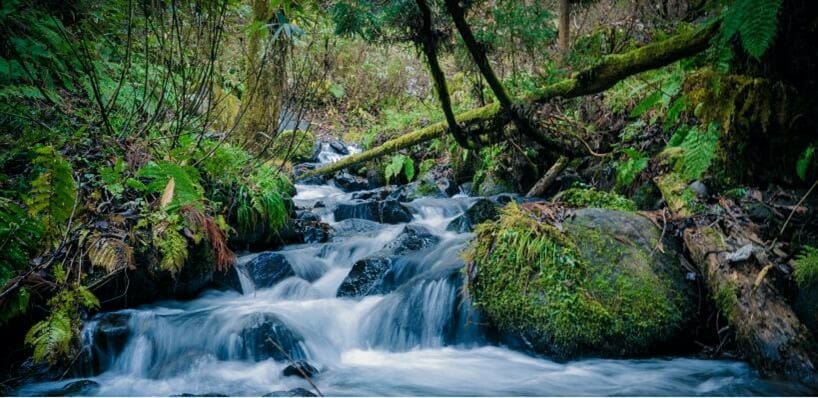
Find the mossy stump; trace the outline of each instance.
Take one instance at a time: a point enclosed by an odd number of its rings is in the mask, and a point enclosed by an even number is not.
[[[682,331],[695,313],[693,286],[686,279],[677,257],[678,249],[672,242],[663,238],[661,230],[645,217],[633,212],[592,208],[577,210],[560,221],[543,221],[537,210],[543,207],[531,206],[526,210],[511,204],[504,209],[498,221],[480,225],[468,253],[469,292],[476,305],[490,320],[503,336],[522,343],[532,351],[561,359],[590,355],[617,357],[647,354],[668,343]]]

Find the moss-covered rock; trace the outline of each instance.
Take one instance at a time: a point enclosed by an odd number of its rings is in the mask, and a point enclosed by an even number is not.
[[[288,154],[287,159],[292,162],[302,162],[311,161],[313,158],[316,141],[314,134],[308,131],[300,130],[288,130],[279,133],[272,147],[271,152],[275,157],[284,158]]]
[[[502,334],[523,342],[533,351],[562,358],[586,355],[627,356],[648,353],[677,336],[692,316],[694,294],[675,255],[677,248],[669,241],[660,242],[662,234],[648,219],[636,213],[602,209],[579,209],[560,223],[543,222],[535,213],[511,204],[504,209],[498,222],[481,224],[476,231],[476,238],[467,254],[470,280],[469,290],[477,307],[483,311]]]
[[[576,207],[589,207],[628,211],[634,211],[637,207],[635,203],[629,199],[611,192],[600,191],[592,188],[574,187],[561,192],[554,200]]]

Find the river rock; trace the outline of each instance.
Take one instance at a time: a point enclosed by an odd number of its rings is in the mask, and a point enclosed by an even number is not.
[[[252,280],[256,288],[264,288],[271,287],[282,280],[295,275],[294,269],[285,256],[279,253],[271,252],[267,252],[259,255],[245,265],[245,269]]]
[[[695,285],[688,281],[678,259],[681,249],[647,218],[636,213],[603,209],[581,209],[566,217],[557,227],[541,223],[515,206],[507,210],[500,220],[479,234],[469,256],[474,259],[469,270],[471,296],[493,325],[500,331],[507,343],[542,354],[564,359],[587,355],[622,357],[650,353],[672,344],[680,344],[676,339],[696,314]],[[518,253],[530,253],[521,258]]]
[[[345,144],[342,141],[338,140],[331,140],[328,144],[331,149],[335,152],[341,155],[347,155],[349,154],[349,150]]]
[[[319,370],[305,361],[297,361],[287,366],[282,372],[283,376],[287,377],[292,376],[303,378],[311,378],[319,374]]]
[[[263,395],[263,397],[316,397],[316,394],[308,390],[299,387],[294,389],[283,391],[277,391],[273,392]]]
[[[346,192],[362,191],[369,189],[369,182],[365,178],[361,177],[355,176],[346,171],[342,171],[335,174],[333,180],[336,186]]]
[[[84,379],[65,384],[63,387],[45,392],[44,396],[86,396],[93,395],[100,387],[99,383],[92,380]]]
[[[499,216],[496,204],[490,200],[483,198],[481,198],[476,201],[461,215],[450,222],[446,229],[452,231],[460,233],[472,231],[476,225],[486,221],[494,220]]]
[[[396,277],[393,267],[401,261],[406,261],[403,257],[410,253],[434,246],[439,242],[439,238],[431,233],[424,227],[409,224],[398,237],[377,253],[357,261],[338,289],[336,297],[359,297],[363,296],[388,293],[397,287]]]
[[[268,313],[264,314],[253,314],[247,326],[240,331],[239,336],[243,339],[242,356],[247,359],[251,359],[255,361],[260,361],[272,358],[277,361],[305,359],[305,354],[301,346],[303,338],[291,330],[280,318],[273,314]]]
[[[396,200],[386,200],[381,202],[375,201],[357,201],[338,204],[333,212],[336,221],[340,221],[355,218],[390,224],[402,223],[411,221],[413,217],[409,209],[404,206]]]

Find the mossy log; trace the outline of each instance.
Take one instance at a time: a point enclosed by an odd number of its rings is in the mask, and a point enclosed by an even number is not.
[[[812,350],[810,334],[784,299],[774,288],[766,275],[773,267],[760,249],[744,261],[730,261],[729,255],[750,242],[749,229],[743,230],[736,229],[727,237],[716,227],[703,227],[685,229],[684,242],[693,260],[701,270],[710,293],[720,311],[734,330],[739,350],[761,371],[770,375],[783,375],[810,385],[815,385],[818,380],[815,367],[816,353]]]
[[[596,65],[575,74],[569,78],[542,88],[534,94],[515,102],[525,106],[538,103],[543,103],[558,97],[571,98],[604,91],[623,79],[635,74],[667,65],[678,60],[697,54],[708,47],[710,39],[717,30],[716,23],[704,28],[680,34],[668,39],[621,54],[610,55],[603,58]],[[447,122],[438,122],[422,129],[411,132],[387,141],[379,146],[305,173],[305,177],[326,174],[440,137],[448,131]],[[456,115],[457,123],[477,142],[485,144],[498,141],[498,137],[492,135],[490,131],[507,124],[512,120],[502,109],[497,102]],[[478,128],[487,125],[495,128]],[[544,137],[543,141],[554,141]]]

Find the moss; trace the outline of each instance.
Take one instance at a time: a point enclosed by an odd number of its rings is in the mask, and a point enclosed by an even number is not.
[[[733,318],[736,308],[738,305],[738,289],[735,283],[728,281],[718,287],[718,288],[714,293],[714,300],[716,305],[719,310],[728,320]]]
[[[214,119],[212,127],[217,130],[224,132],[229,131],[233,128],[240,111],[241,101],[234,95],[229,93],[225,93],[220,86],[216,85],[213,90],[213,96],[215,100],[213,111]]]
[[[560,193],[559,200],[569,205],[577,207],[589,207],[604,208],[616,210],[634,211],[638,208],[633,201],[617,194],[598,190],[591,188],[574,187]]]
[[[482,224],[477,228],[475,241],[467,253],[467,259],[473,268],[468,271],[478,276],[471,280],[469,288],[477,306],[489,316],[501,330],[537,337],[531,340],[545,340],[546,349],[537,349],[559,357],[569,357],[590,353],[619,356],[639,353],[674,334],[685,317],[689,304],[668,280],[664,280],[647,266],[651,261],[647,252],[634,243],[623,244],[620,237],[582,225],[564,224],[564,231],[536,219],[534,215],[512,204],[504,208],[498,222]]]
[[[314,134],[308,131],[299,130],[297,131],[288,130],[280,133],[277,137],[271,151],[273,155],[282,158],[289,153],[288,160],[296,162],[308,161],[312,158],[314,145],[316,140]]]

